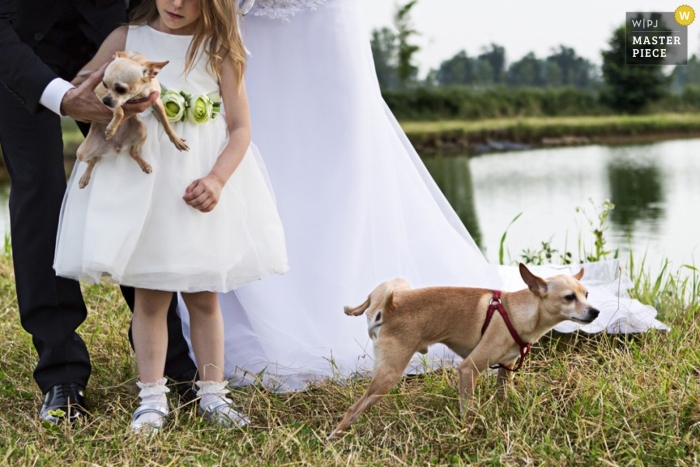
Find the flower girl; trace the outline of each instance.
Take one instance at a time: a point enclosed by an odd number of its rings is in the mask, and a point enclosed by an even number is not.
[[[141,403],[133,415],[132,430],[160,430],[169,412],[163,373],[167,342],[166,315],[172,291],[180,292],[190,312],[192,344],[198,367],[199,411],[208,420],[229,425],[244,425],[248,419],[231,408],[223,375],[224,357],[222,316],[216,292],[225,292],[269,274],[283,274],[288,268],[283,230],[263,163],[250,140],[250,120],[244,80],[245,52],[238,30],[235,2],[224,0],[146,0],[134,12],[131,25],[114,30],[85,69],[95,69],[108,62],[117,50],[137,51],[152,61],[170,61],[159,74],[167,114],[175,132],[188,142],[190,152],[179,152],[170,142],[153,114],[141,115],[149,134],[140,154],[152,167],[152,173],[146,174],[124,154],[105,153],[93,171],[92,182],[84,189],[78,189],[78,178],[85,168],[83,163],[76,165],[63,203],[54,267],[59,275],[96,283],[104,276],[117,283],[137,288],[132,331],[138,368]]]

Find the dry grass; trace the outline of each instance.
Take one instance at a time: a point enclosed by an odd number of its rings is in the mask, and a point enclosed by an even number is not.
[[[558,117],[533,117],[486,119],[473,121],[457,120],[402,122],[402,127],[414,146],[421,150],[427,150],[433,148],[455,148],[466,149],[472,144],[494,140],[505,140],[540,145],[545,138],[554,139],[572,137],[582,138],[590,143],[603,144],[639,142],[687,137],[697,137],[700,133],[700,115],[690,113],[686,114],[621,115]]]
[[[127,429],[136,400],[135,366],[125,333],[130,316],[115,286],[95,286],[84,289],[90,313],[81,331],[92,353],[94,370],[87,396],[93,415],[88,423],[74,427],[42,427],[35,418],[42,398],[31,376],[36,357],[28,336],[20,327],[9,258],[0,258],[0,335],[3,366],[0,375],[0,465],[50,465],[108,466],[113,465],[422,465],[696,465],[700,463],[700,378],[700,328],[698,324],[698,284],[686,282],[682,292],[677,281],[667,276],[660,287],[643,276],[637,280],[638,293],[654,303],[672,329],[669,333],[653,332],[631,337],[551,334],[536,346],[504,402],[497,399],[495,378],[480,378],[476,393],[474,422],[465,426],[457,410],[456,374],[451,368],[418,377],[405,378],[389,396],[360,419],[345,438],[328,444],[325,439],[347,408],[365,389],[369,381],[358,380],[346,385],[327,382],[301,393],[274,395],[254,386],[233,391],[236,404],[253,419],[252,425],[244,429],[225,429],[199,423],[191,406],[178,407],[168,428],[156,437],[147,439],[132,436]]]

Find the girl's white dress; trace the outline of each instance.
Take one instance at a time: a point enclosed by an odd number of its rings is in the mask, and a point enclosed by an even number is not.
[[[220,296],[226,328],[226,374],[236,383],[260,381],[279,391],[299,389],[311,381],[330,376],[346,377],[372,368],[372,348],[364,317],[347,317],[342,306],[360,304],[380,281],[404,276],[414,288],[435,285],[477,286],[516,289],[524,287],[515,268],[489,265],[472,238],[431,177],[382,99],[373,64],[368,31],[361,18],[360,0],[259,0],[243,21],[244,41],[250,52],[246,80],[251,108],[254,138],[263,152],[279,203],[278,207],[285,229],[291,269],[288,274],[245,286]],[[603,314],[595,323],[583,327],[567,321],[558,328],[563,331],[579,329],[589,332],[638,332],[651,327],[662,327],[653,308],[628,299],[624,292],[626,283],[619,283],[616,262],[586,265],[585,278],[592,298]],[[437,344],[427,356],[429,366],[453,355]],[[421,371],[425,362],[417,358],[409,371]],[[559,272],[554,269],[532,268],[544,276]],[[181,303],[181,309],[187,332],[187,312]],[[563,273],[579,272],[575,266]]]
[[[140,154],[154,168],[151,174],[145,174],[127,153],[107,154],[96,165],[86,189],[78,189],[78,180],[85,170],[86,163],[77,163],[71,176],[62,209],[54,265],[58,275],[97,283],[104,275],[121,284],[150,289],[187,292],[206,291],[225,292],[269,274],[280,274],[288,270],[284,236],[265,168],[255,146],[251,145],[241,163],[222,190],[219,203],[212,212],[202,213],[187,205],[182,198],[188,185],[208,174],[227,142],[228,135],[223,110],[221,115],[205,123],[175,122],[172,127],[190,146],[189,152],[179,152],[170,141],[155,116],[149,113],[141,117],[148,127],[148,138]],[[128,33],[125,50],[137,51],[153,61],[170,60],[158,76],[159,82],[170,90],[184,90],[195,95],[219,91],[217,78],[207,70],[205,59],[201,59],[187,75],[183,74],[186,53],[192,37],[166,34],[146,26],[131,26]]]

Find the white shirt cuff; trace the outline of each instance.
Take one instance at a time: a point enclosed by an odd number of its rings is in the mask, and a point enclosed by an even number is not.
[[[69,90],[74,88],[75,86],[68,82],[60,78],[56,78],[47,85],[40,98],[40,104],[44,106],[58,115],[62,116],[60,109],[62,100],[65,95]]]

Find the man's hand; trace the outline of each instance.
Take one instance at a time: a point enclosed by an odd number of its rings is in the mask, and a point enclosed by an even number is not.
[[[95,93],[95,88],[102,82],[107,64],[105,64],[89,76],[76,88],[69,90],[65,95],[61,103],[61,113],[83,122],[98,122],[106,124],[111,121],[113,115],[112,110],[101,102]],[[144,111],[152,105],[159,97],[159,92],[154,91],[149,97],[147,101],[132,104],[126,104],[123,106],[125,119]]]
[[[89,123],[94,121],[104,123],[109,123],[112,118],[112,111],[99,100],[94,91],[98,84],[102,81],[106,64],[86,78],[77,88],[69,90],[64,96],[61,103],[61,113],[69,116],[78,121]]]

